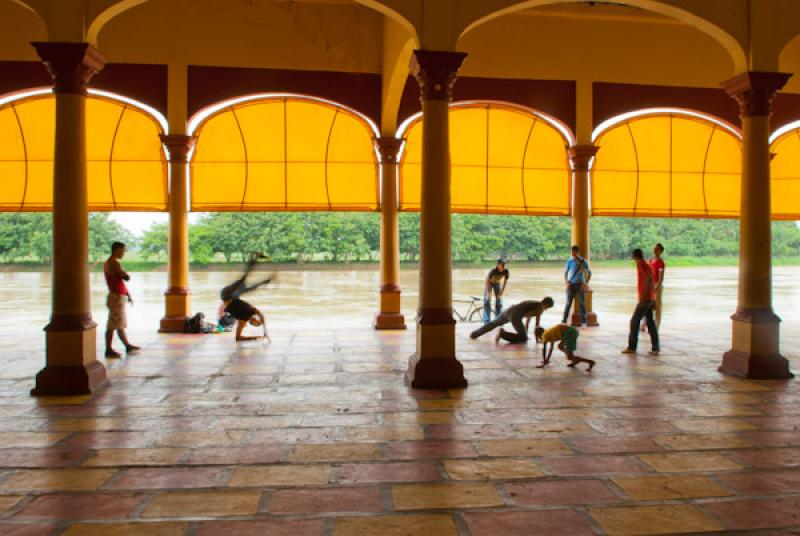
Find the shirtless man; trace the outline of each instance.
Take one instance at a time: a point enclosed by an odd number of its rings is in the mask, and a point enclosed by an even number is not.
[[[126,245],[120,242],[113,242],[111,249],[111,256],[104,262],[103,269],[109,292],[107,300],[107,305],[109,312],[105,336],[106,351],[105,356],[111,358],[121,357],[120,353],[113,350],[112,345],[114,331],[116,331],[128,354],[141,349],[128,341],[125,330],[127,326],[126,303],[133,304],[133,300],[124,282],[130,280],[130,276],[122,267],[120,261],[126,253]]]

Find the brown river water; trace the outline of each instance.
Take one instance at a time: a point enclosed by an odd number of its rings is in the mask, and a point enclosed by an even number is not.
[[[281,329],[319,329],[370,326],[377,309],[379,279],[377,270],[343,270],[336,271],[281,271],[273,284],[247,295],[247,299],[266,313],[271,331]],[[713,329],[730,329],[729,316],[735,311],[737,272],[735,267],[668,268],[665,279],[663,326],[693,330],[700,325]],[[50,273],[0,273],[0,342],[6,337],[30,336],[40,332],[49,317]],[[626,324],[635,302],[635,271],[632,267],[596,268],[592,282],[594,290],[594,310],[598,312],[601,324]],[[512,264],[505,299],[506,306],[524,299],[552,296],[556,302],[555,312],[549,311],[543,320],[545,324],[557,322],[564,304],[563,270],[555,267],[515,269]],[[163,312],[163,292],[166,287],[166,274],[158,272],[133,273],[129,286],[136,303],[129,311],[129,330],[133,333],[153,333]],[[800,281],[800,267],[783,266],[774,268],[774,309],[783,320],[782,329],[785,334],[800,335]],[[236,279],[237,274],[230,272],[199,272],[191,274],[192,311],[203,311],[211,321],[216,315],[220,288]],[[480,293],[487,269],[455,269],[453,275],[454,298],[458,301]],[[412,327],[417,301],[418,272],[404,269],[401,273],[402,307],[408,324]],[[100,272],[91,275],[93,314],[101,332],[106,319],[105,285]],[[454,305],[463,313],[469,303],[457,301]],[[267,273],[255,272],[253,281]]]

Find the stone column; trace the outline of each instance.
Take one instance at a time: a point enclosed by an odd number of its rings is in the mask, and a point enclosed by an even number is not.
[[[160,332],[182,332],[186,318],[190,316],[188,229],[188,199],[187,170],[188,156],[195,144],[196,137],[181,135],[164,135],[162,141],[169,157],[170,193],[169,197],[168,288],[165,293],[165,314],[160,323]]]
[[[452,312],[452,290],[449,127],[448,105],[451,100],[457,71],[467,54],[454,52],[415,50],[411,63],[411,71],[419,83],[423,117],[423,130],[420,228],[419,305],[417,317],[416,352],[410,359],[406,379],[413,388],[440,388],[463,387],[467,385],[462,366],[455,356],[455,323]]]
[[[770,159],[769,145],[771,105],[775,93],[784,86],[791,75],[771,72],[745,72],[723,83],[723,89],[739,103],[742,123],[743,149],[741,187],[740,250],[737,310],[732,317],[732,349],[724,354],[719,371],[741,377],[763,379],[784,379],[792,377],[787,360],[780,353],[779,318],[772,310]]]
[[[406,329],[405,319],[401,312],[401,291],[399,285],[399,243],[397,182],[398,164],[397,159],[403,140],[387,137],[376,139],[376,144],[381,160],[381,224],[380,247],[380,275],[381,279],[380,296],[380,309],[374,324],[375,329]]]
[[[597,152],[599,148],[592,145],[578,145],[567,148],[573,174],[572,234],[572,245],[577,245],[580,249],[581,253],[588,261],[590,257],[589,222],[589,194],[590,162]],[[586,293],[587,322],[590,327],[599,325],[596,314],[592,308],[592,298],[593,292],[590,287]],[[580,326],[582,321],[579,304],[575,299],[570,321],[571,325]]]
[[[54,80],[56,116],[53,193],[52,306],[50,322],[46,327],[46,365],[37,375],[32,395],[71,395],[88,394],[105,386],[108,381],[105,367],[96,359],[96,326],[91,314],[88,254],[88,189],[87,185],[85,103],[88,83],[92,76],[102,69],[106,61],[99,52],[87,43],[36,42],[32,43]]]

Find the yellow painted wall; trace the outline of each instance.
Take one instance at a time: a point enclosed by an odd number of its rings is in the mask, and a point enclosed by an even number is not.
[[[30,42],[40,40],[46,40],[46,32],[44,24],[34,13],[8,0],[0,0],[0,60],[36,60],[37,56]]]
[[[205,65],[364,72],[380,73],[382,54],[382,16],[374,11],[356,4],[332,2],[319,3],[254,0],[150,0],[111,20],[98,36],[99,49],[113,62],[150,63],[179,63]]]
[[[726,51],[710,37],[688,26],[663,17],[638,10],[616,7],[560,6],[556,8],[541,8],[504,16],[485,24],[466,34],[459,44],[459,49],[469,53],[462,71],[464,75],[507,78],[556,79],[586,79],[609,82],[714,87],[734,74],[732,61]],[[588,14],[597,14],[603,18],[589,19]]]

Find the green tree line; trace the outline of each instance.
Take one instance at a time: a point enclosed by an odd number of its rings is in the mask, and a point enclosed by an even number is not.
[[[260,251],[281,263],[374,261],[378,259],[380,237],[379,216],[374,213],[208,213],[190,226],[190,255],[194,263],[240,262],[254,251]],[[685,257],[729,257],[738,255],[739,226],[737,220],[705,220],[638,218],[597,218],[590,219],[592,257],[599,260],[628,258],[632,249],[636,247],[648,248],[657,242],[663,243],[669,255]],[[569,218],[512,216],[454,215],[452,219],[452,250],[454,262],[486,261],[501,256],[514,260],[536,261],[562,259],[570,244],[571,222]],[[52,235],[50,213],[0,213],[0,260],[7,262],[31,261],[45,263],[50,261]],[[147,260],[163,263],[167,257],[168,228],[166,224],[155,224],[140,237],[136,237],[104,213],[92,213],[89,220],[90,260],[96,262],[108,256],[110,242],[121,240]],[[777,257],[800,257],[800,230],[794,222],[774,222],[773,227],[773,255]],[[419,214],[403,212],[399,219],[401,260],[416,261],[419,255]]]

